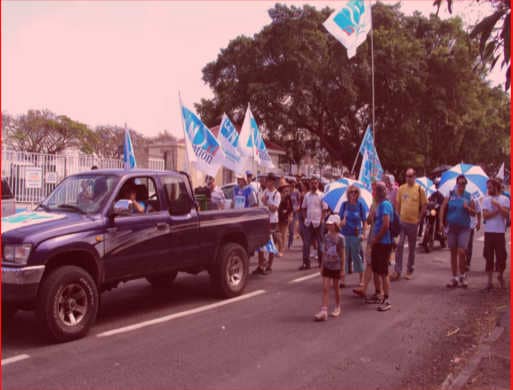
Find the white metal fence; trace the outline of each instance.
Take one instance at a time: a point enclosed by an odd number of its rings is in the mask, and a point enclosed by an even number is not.
[[[2,179],[6,179],[18,203],[38,203],[53,191],[57,184],[67,176],[89,170],[94,166],[101,168],[123,168],[123,162],[119,159],[105,159],[90,155],[62,155],[31,153],[2,149]],[[150,158],[146,164],[139,164],[145,167],[156,170],[164,170],[164,160],[160,159]]]

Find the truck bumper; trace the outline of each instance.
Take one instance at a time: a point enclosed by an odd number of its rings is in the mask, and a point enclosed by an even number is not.
[[[12,267],[2,266],[2,299],[3,303],[13,305],[31,303],[35,301],[37,297],[38,287],[45,270],[44,264],[39,266],[29,266],[20,268],[16,267]]]

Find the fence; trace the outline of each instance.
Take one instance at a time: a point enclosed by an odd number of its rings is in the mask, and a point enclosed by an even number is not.
[[[91,155],[62,155],[31,153],[2,149],[2,178],[7,181],[18,203],[37,203],[49,195],[60,181],[70,175],[90,170],[93,165],[99,168],[123,168],[123,162],[119,159],[106,159]],[[146,164],[140,164],[141,166],[156,170],[164,170],[164,160],[150,158]]]

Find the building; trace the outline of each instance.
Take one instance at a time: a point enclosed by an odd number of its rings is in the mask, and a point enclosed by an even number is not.
[[[187,159],[184,139],[177,141],[148,145],[148,154],[149,158],[164,160],[164,166],[166,170],[186,171],[190,174],[194,188],[203,184],[205,175],[193,168],[187,168]],[[286,150],[277,144],[270,141],[266,141],[266,146],[273,163],[276,168],[271,171],[280,174],[289,174],[286,168],[288,160]],[[219,185],[227,184],[235,181],[235,177],[234,172],[225,168],[221,168],[216,177],[216,183]],[[210,129],[213,134],[217,137],[219,130],[219,125]],[[266,170],[260,167],[257,173],[266,173]],[[240,134],[240,127],[236,129]]]

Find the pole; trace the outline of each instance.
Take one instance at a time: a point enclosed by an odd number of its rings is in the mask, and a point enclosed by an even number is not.
[[[372,95],[372,127],[374,139],[374,144],[376,144],[376,139],[375,116],[375,89],[374,54],[374,49],[373,32],[372,9],[372,2],[371,5],[371,10],[370,8],[371,16],[371,27],[370,31],[371,47],[371,75],[372,83],[371,81]]]

